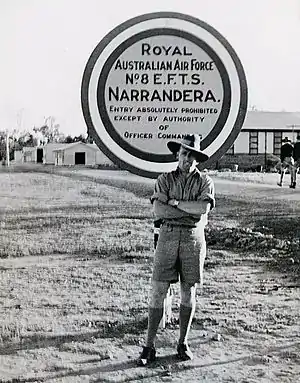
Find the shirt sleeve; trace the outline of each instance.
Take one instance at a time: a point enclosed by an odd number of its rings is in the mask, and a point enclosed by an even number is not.
[[[157,200],[163,203],[167,203],[168,199],[169,201],[169,196],[167,180],[165,175],[163,174],[161,175],[160,175],[156,181],[153,195],[150,198],[151,203],[155,202],[153,201],[156,200]]]
[[[201,186],[199,195],[197,199],[198,200],[204,201],[208,201],[211,205],[211,209],[215,207],[215,191],[214,184],[212,180],[209,176],[205,175],[203,178],[203,181]]]

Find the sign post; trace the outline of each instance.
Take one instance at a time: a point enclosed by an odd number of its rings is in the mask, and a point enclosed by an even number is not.
[[[160,173],[174,170],[175,160],[165,144],[170,140],[180,140],[187,134],[197,133],[202,136],[202,149],[210,158],[203,167],[215,162],[230,148],[241,129],[247,111],[247,84],[242,64],[232,47],[222,35],[206,23],[188,15],[170,12],[161,12],[142,15],[129,20],[118,26],[102,39],[91,54],[84,72],[81,93],[83,114],[90,134],[104,154],[121,167],[141,176],[156,178]]]

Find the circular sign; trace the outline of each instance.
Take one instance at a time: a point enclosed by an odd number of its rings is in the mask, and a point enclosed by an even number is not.
[[[230,148],[241,129],[247,111],[247,86],[244,71],[239,59],[231,46],[217,31],[207,24],[195,18],[182,14],[166,12],[159,12],[136,17],[123,23],[107,35],[97,46],[91,55],[86,66],[83,78],[81,91],[83,112],[89,133],[103,152],[114,162],[133,173],[153,178],[161,173],[173,170],[177,162],[166,146],[169,140],[180,140],[188,134],[196,133],[202,137],[201,148],[210,158],[199,167],[206,167],[215,162]]]

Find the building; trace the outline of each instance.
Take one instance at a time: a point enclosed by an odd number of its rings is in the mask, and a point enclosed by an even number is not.
[[[103,165],[105,159],[103,154],[102,161],[100,159],[100,155],[102,154],[97,146],[93,144],[88,144],[80,142],[74,142],[76,143],[66,144],[60,147],[53,149],[52,152],[54,156],[54,165],[87,165],[92,166],[100,163],[101,161]],[[107,158],[106,164],[109,163]]]
[[[267,153],[276,155],[280,155],[280,148],[282,144],[282,139],[286,137],[290,138],[292,142],[296,142],[297,133],[300,132],[300,113],[282,112],[249,111],[248,111],[242,129],[234,143],[227,153],[228,154],[245,154],[254,155]]]
[[[115,166],[111,160],[102,153],[96,144],[90,144],[81,142],[69,143],[71,144],[61,143],[49,143],[43,146],[31,147],[25,147],[20,151],[15,151],[14,154],[15,163],[40,163],[50,165],[62,165],[60,166],[69,165],[82,165],[93,166],[98,165],[111,166]]]
[[[43,146],[27,147],[23,147],[23,150],[14,151],[14,161],[17,163],[34,163],[55,164],[55,158],[53,150],[66,145],[61,143],[50,143],[52,144],[47,144]]]

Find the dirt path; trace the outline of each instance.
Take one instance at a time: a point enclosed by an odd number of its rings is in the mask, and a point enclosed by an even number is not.
[[[209,252],[206,268],[206,279],[202,294],[198,296],[198,306],[189,341],[196,357],[193,362],[178,363],[175,358],[176,341],[178,334],[177,322],[165,330],[160,330],[157,344],[158,350],[158,361],[150,368],[139,368],[135,366],[134,360],[138,354],[145,335],[146,304],[135,312],[132,307],[121,313],[112,304],[121,292],[108,285],[108,279],[123,273],[130,266],[120,261],[74,258],[59,256],[0,260],[1,282],[1,298],[6,308],[16,302],[18,296],[21,309],[15,311],[19,321],[36,317],[36,321],[44,326],[61,317],[60,327],[51,333],[38,336],[33,334],[8,347],[0,344],[0,382],[122,382],[134,381],[157,382],[206,382],[210,383],[231,382],[271,382],[276,383],[297,382],[300,375],[300,335],[299,331],[300,315],[300,289],[288,276],[270,272],[265,268],[266,258],[214,250]],[[100,265],[107,273],[107,279],[102,279],[98,285],[98,295],[103,307],[98,307],[98,314],[87,310],[84,302],[93,292],[87,289],[80,289],[80,281],[91,278]],[[142,263],[130,265],[132,275],[149,275],[151,267]],[[75,332],[66,334],[63,330],[65,325],[72,329],[71,323],[65,323],[66,318],[57,314],[67,305]],[[76,291],[64,280],[71,270],[76,272],[78,287]],[[88,317],[95,319],[77,330],[73,324]],[[178,296],[173,301],[173,317],[177,318]],[[141,288],[141,299],[145,302],[146,286]],[[10,282],[15,280],[14,291],[10,291]],[[48,295],[47,309],[42,304]],[[102,316],[106,305],[107,320]],[[124,293],[123,301],[131,299]],[[53,294],[54,303],[49,298],[49,293]],[[126,322],[119,321],[122,315]]]

